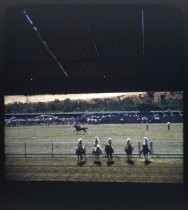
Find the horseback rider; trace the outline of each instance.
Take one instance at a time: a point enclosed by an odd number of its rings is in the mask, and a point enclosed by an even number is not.
[[[86,149],[85,148],[82,144],[82,138],[79,138],[78,140],[78,144],[77,148],[81,150],[82,152]]]
[[[132,151],[134,150],[132,146],[130,138],[127,138],[127,140],[124,150],[126,152],[127,156],[127,161],[130,161],[130,159],[132,155]]]
[[[96,136],[94,139],[94,146],[93,151],[97,149],[98,147],[102,153],[102,149],[99,143],[100,143],[100,141],[98,137]]]
[[[151,155],[151,152],[149,148],[149,141],[147,137],[144,137],[144,139],[142,145],[142,153],[144,149],[145,150],[147,151],[148,149],[148,151]]]
[[[110,145],[109,146],[112,150],[112,154],[114,151],[114,147],[112,145],[112,139],[110,138],[108,138],[108,144],[106,145]]]
[[[82,147],[82,138],[79,138],[78,141],[78,147]]]
[[[78,127],[79,128],[81,129],[82,127],[80,123],[78,121],[76,124]]]
[[[87,127],[83,127],[80,123],[77,122],[77,123],[72,127],[76,129],[72,132],[75,133],[73,132],[77,132],[78,135],[78,131],[84,131],[84,134],[87,133],[87,129],[89,129]]]
[[[86,153],[85,148],[82,144],[82,140],[80,137],[78,140],[76,151],[76,153],[78,157],[78,164],[82,162],[82,157],[84,154],[85,160],[86,161],[85,151]]]
[[[98,137],[96,136],[94,139],[94,147],[96,147],[99,143],[100,141]]]
[[[144,137],[143,144],[142,143],[143,146],[146,145],[148,146],[148,138],[146,137]]]
[[[132,152],[133,149],[130,138],[127,138],[127,143],[126,141],[125,149],[124,149],[126,153],[127,151],[127,149],[130,148]]]
[[[108,138],[108,144],[105,145],[105,150],[108,160],[108,162],[106,163],[111,164],[115,162],[113,162],[113,158],[112,154],[114,153],[114,149],[112,145],[112,139],[110,138]]]

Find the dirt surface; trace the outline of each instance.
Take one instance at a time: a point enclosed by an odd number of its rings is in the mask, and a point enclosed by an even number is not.
[[[125,157],[114,157],[114,164],[108,166],[106,157],[101,157],[101,165],[94,164],[92,157],[87,157],[86,163],[81,166],[77,165],[77,157],[46,158],[17,158],[6,158],[6,177],[8,181],[12,180],[19,181],[17,180],[28,181],[73,181],[116,182],[141,182],[152,183],[150,182],[159,183],[183,183],[183,158],[151,158],[146,165],[143,158],[132,158],[132,163],[127,163]]]

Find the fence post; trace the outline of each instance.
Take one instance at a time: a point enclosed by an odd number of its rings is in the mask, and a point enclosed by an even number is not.
[[[53,141],[52,143],[52,159],[53,157]]]
[[[25,159],[26,157],[26,141],[25,143]]]
[[[141,156],[141,142],[139,140],[138,145],[138,153],[140,159]]]
[[[153,142],[150,142],[150,149],[152,156],[153,154]]]

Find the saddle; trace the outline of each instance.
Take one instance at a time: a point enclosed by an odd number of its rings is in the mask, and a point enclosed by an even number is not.
[[[113,147],[111,145],[107,144],[106,146],[105,144],[105,152],[108,153],[113,153],[114,151]]]
[[[130,145],[127,144],[125,147],[124,151],[127,152],[132,152],[133,148],[130,143]]]
[[[147,144],[143,145],[142,146],[142,151],[140,152],[143,152],[145,154],[149,152],[151,155],[151,152]]]
[[[79,153],[84,154],[85,150],[86,149],[82,146],[78,146],[76,149],[77,155],[78,153],[81,154]]]
[[[97,147],[96,145],[93,149],[93,154],[97,153],[101,154],[102,152],[101,148],[97,145]]]

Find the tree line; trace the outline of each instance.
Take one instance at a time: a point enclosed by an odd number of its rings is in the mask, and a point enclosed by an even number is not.
[[[153,110],[153,111],[176,110],[183,111],[183,97],[177,98],[179,97],[171,97],[166,98],[166,95],[161,95],[158,100],[154,100],[154,94],[151,92],[146,92],[146,95],[137,97],[138,98],[133,97],[119,98],[121,97],[113,98],[94,99],[88,100],[74,100],[66,99],[61,101],[57,99],[53,101],[49,102],[27,103],[15,102],[11,104],[5,104],[5,114],[11,114],[32,113],[51,113],[74,112],[84,112],[89,111],[93,112],[102,111],[149,111]]]

